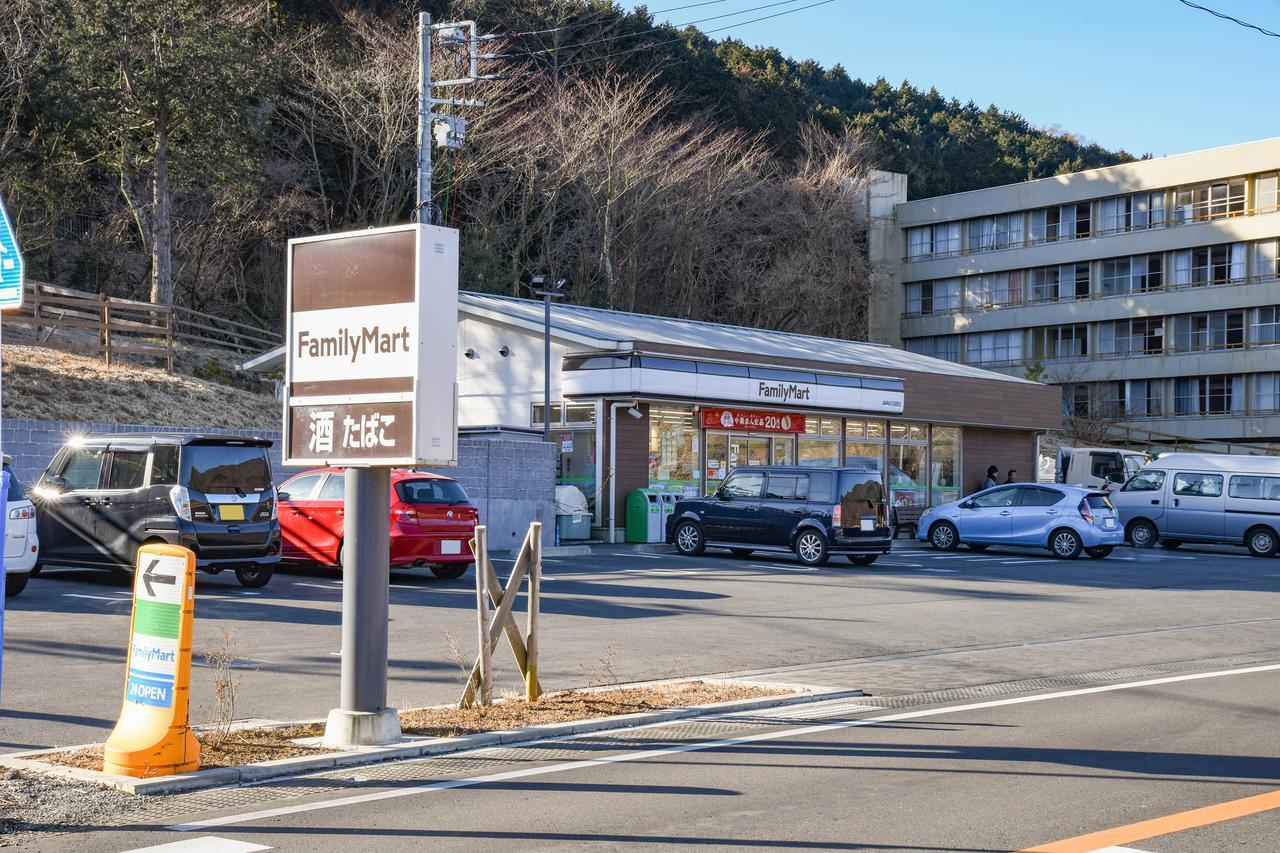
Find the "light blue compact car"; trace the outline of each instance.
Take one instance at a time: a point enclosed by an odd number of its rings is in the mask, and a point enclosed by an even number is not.
[[[1124,531],[1112,502],[1106,493],[1095,489],[1066,485],[1030,483],[997,486],[956,501],[927,509],[921,517],[917,531],[917,539],[931,543],[935,549],[949,551],[963,543],[973,550],[981,551],[992,545],[1009,545],[1045,548],[1060,559],[1074,559],[1083,552],[1094,558],[1103,558],[1124,541]]]

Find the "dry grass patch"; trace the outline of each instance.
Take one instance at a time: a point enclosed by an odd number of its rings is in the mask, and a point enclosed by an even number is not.
[[[167,374],[164,370],[121,363],[109,367],[100,359],[31,346],[7,345],[3,346],[3,410],[7,417],[127,424],[170,425],[250,429],[257,427],[279,428],[280,407],[271,394],[253,392],[181,374]]]
[[[792,690],[748,684],[694,681],[665,685],[617,688],[599,691],[570,691],[546,695],[531,704],[515,698],[503,699],[484,709],[426,708],[401,712],[401,727],[406,735],[448,737],[597,718],[789,694]],[[323,736],[322,723],[287,727],[234,730],[219,739],[202,736],[201,769],[207,769],[321,754],[330,750],[297,744],[293,740]],[[36,757],[55,764],[101,771],[103,756],[102,747],[91,747],[73,751],[47,753]]]

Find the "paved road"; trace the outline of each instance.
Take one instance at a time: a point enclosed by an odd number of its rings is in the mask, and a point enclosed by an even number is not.
[[[750,849],[972,851],[1037,849],[1046,851],[1129,850],[1170,853],[1211,850],[1275,851],[1280,803],[1280,737],[1273,720],[1280,697],[1280,664],[1150,677],[949,703],[913,704],[879,710],[868,700],[639,729],[451,759],[383,765],[227,794],[193,795],[137,815],[129,825],[37,840],[28,848],[43,851],[130,851],[187,841],[206,853],[258,850],[585,850]]]
[[[1136,551],[1122,547],[1106,560],[1055,561],[1038,551],[939,554],[900,542],[892,556],[865,570],[837,561],[816,572],[784,559],[618,553],[547,561],[544,600],[542,680],[550,687],[753,670],[760,679],[860,688],[879,696],[1218,656],[1280,656],[1280,560],[1257,559],[1226,549]],[[115,720],[120,702],[129,602],[128,582],[105,573],[52,570],[35,579],[8,612],[0,751],[101,741]],[[196,650],[217,647],[228,637],[242,659],[238,716],[271,719],[320,718],[337,701],[340,586],[332,572],[281,572],[261,594],[242,590],[231,577],[199,576]],[[454,701],[463,681],[458,659],[472,657],[474,580],[440,581],[414,573],[395,573],[392,591],[390,703],[401,708]],[[198,667],[193,678],[193,719],[206,719],[212,705],[210,671]],[[514,666],[500,656],[498,686],[515,688]]]

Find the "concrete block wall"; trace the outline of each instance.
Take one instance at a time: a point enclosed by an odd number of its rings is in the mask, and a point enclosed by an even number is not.
[[[555,444],[524,437],[472,435],[459,438],[458,468],[428,469],[457,479],[478,508],[481,521],[487,526],[491,552],[520,548],[532,520],[543,522],[543,546],[553,546],[555,517],[554,493],[555,473],[558,454]]]
[[[188,426],[156,425],[127,425],[86,422],[4,418],[0,430],[3,452],[13,459],[13,469],[24,483],[30,486],[40,477],[58,449],[73,435],[106,434],[168,433],[189,434],[212,433],[264,438],[272,441],[274,446],[269,450],[273,473],[278,483],[287,474],[281,466],[281,433],[275,430],[208,429]]]
[[[506,435],[460,437],[458,468],[432,469],[458,480],[479,510],[481,521],[488,526],[491,551],[519,548],[532,520],[543,521],[545,547],[554,544],[554,488],[557,453],[555,446],[537,439]],[[58,449],[73,435],[159,432],[184,434],[213,433],[261,437],[274,442],[270,452],[273,473],[277,484],[296,471],[281,466],[282,433],[272,430],[215,430],[169,425],[130,425],[4,418],[0,435],[4,452],[13,458],[13,469],[27,487],[39,478]]]

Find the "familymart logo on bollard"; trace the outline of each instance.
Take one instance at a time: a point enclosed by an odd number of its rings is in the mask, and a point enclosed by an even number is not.
[[[181,621],[181,595],[184,584],[179,584],[178,579],[185,571],[185,559],[174,556],[146,556],[146,567],[141,569],[137,584],[133,630],[125,701],[165,708],[173,707],[178,663],[178,645]]]

